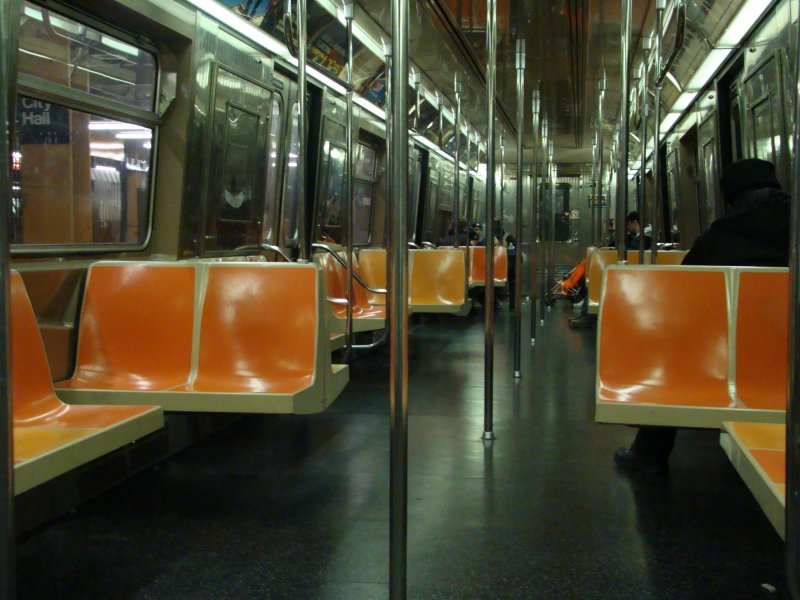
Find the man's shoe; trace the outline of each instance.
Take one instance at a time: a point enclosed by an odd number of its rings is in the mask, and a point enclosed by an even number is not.
[[[586,317],[582,317],[577,317],[569,319],[569,327],[575,329],[587,329],[591,328],[595,325],[596,321],[595,319]]]
[[[614,461],[617,466],[627,469],[655,475],[663,475],[667,474],[669,469],[666,461],[659,461],[649,460],[642,457],[632,449],[619,448],[614,455]]]

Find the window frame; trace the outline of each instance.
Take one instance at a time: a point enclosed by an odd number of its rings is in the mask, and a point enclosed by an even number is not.
[[[353,190],[357,183],[365,183],[370,185],[372,192],[370,203],[369,216],[369,222],[367,232],[367,238],[365,242],[355,242],[355,232],[353,232],[352,239],[352,243],[353,247],[369,247],[372,242],[372,236],[374,212],[375,188],[377,181],[379,151],[378,147],[372,145],[361,139],[357,139],[355,144],[356,148],[356,152],[360,152],[360,147],[363,146],[373,151],[375,155],[374,158],[372,172],[372,178],[356,175],[355,170],[355,159],[353,162]],[[353,219],[355,222],[355,214]]]
[[[158,104],[162,88],[162,64],[158,48],[148,40],[138,37],[63,5],[45,0],[30,4],[71,19],[147,52],[154,57],[155,71],[155,85],[152,112],[109,99],[95,97],[88,93],[25,73],[18,73],[16,81],[16,95],[56,104],[65,108],[148,128],[153,130],[148,178],[148,204],[146,229],[141,243],[23,244],[10,244],[11,256],[69,254],[96,254],[126,251],[141,251],[147,248],[152,237],[158,153],[161,120],[158,113]],[[16,132],[16,122],[11,128]]]

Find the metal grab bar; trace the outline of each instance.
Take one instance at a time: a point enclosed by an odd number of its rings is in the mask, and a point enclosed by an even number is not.
[[[323,243],[312,243],[311,245],[312,249],[320,249],[325,251],[332,255],[342,267],[347,268],[347,261],[343,258],[332,248],[328,245]],[[388,293],[386,289],[376,288],[371,287],[363,280],[359,274],[354,271],[352,272],[353,278],[363,287],[372,293],[381,294],[386,294]]]
[[[686,18],[686,4],[685,0],[679,0],[677,17],[677,29],[674,48],[666,62],[657,74],[656,84],[658,86],[662,85],[669,71],[677,58],[678,53],[683,49],[685,40]],[[657,27],[661,28],[662,24],[658,22]],[[660,46],[657,51],[661,53]]]
[[[429,248],[436,249],[437,247],[436,245],[430,242],[426,241],[425,240],[422,244],[423,248]]]
[[[233,250],[236,252],[251,250],[265,250],[274,252],[282,257],[287,262],[294,262],[279,246],[267,243],[261,243],[259,244],[249,244],[237,247]]]
[[[298,58],[298,47],[292,12],[292,0],[287,0],[285,3],[285,11],[283,19],[284,27],[284,37],[285,43],[290,53],[293,57]]]
[[[415,243],[413,242],[408,242],[408,247],[414,249],[421,249],[421,247]]]

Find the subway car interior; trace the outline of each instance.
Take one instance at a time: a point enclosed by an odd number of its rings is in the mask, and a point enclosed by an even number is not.
[[[538,599],[800,599],[800,241],[798,123],[799,0],[5,0],[0,3],[0,194],[0,425],[0,598]]]

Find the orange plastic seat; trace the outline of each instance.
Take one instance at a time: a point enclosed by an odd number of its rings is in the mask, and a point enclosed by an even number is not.
[[[463,251],[451,249],[428,249],[424,250],[411,250],[409,254],[409,311],[420,313],[442,313],[465,314],[469,309],[466,286],[466,256]]]
[[[469,246],[469,288],[481,287],[485,287],[486,259],[486,248],[483,246]],[[494,280],[495,286],[503,286],[507,281],[508,265],[507,250],[505,247],[497,246],[494,249]]]
[[[11,272],[11,366],[15,453],[15,492],[20,493],[138,439],[163,427],[163,415],[160,408],[153,406],[74,406],[63,403],[55,394],[50,376],[50,372],[35,317],[22,280],[18,273]]]
[[[327,290],[328,318],[328,326],[331,333],[344,332],[346,327],[347,303],[347,270],[332,256],[326,252],[314,255],[314,260],[322,269]],[[366,290],[354,280],[353,285],[353,332],[361,332],[379,330],[385,328],[386,306],[374,306],[368,303]]]
[[[75,372],[71,379],[59,384],[59,388],[115,390],[165,390],[188,383],[191,368],[195,267],[187,264],[133,263],[96,263],[89,270],[81,314]]]
[[[598,330],[597,421],[682,426],[712,426],[701,409],[711,408],[722,409],[733,405],[728,393],[728,319],[725,274],[721,269],[698,270],[610,266],[606,271]],[[664,408],[696,408],[701,414],[688,410],[658,411]],[[724,419],[717,415],[715,423],[717,428]]]
[[[760,284],[757,278],[749,279],[755,270],[736,267],[657,266],[638,267],[608,266],[603,289],[598,338],[597,421],[605,422],[719,428],[723,421],[748,421],[778,423],[784,421],[785,389],[781,395],[780,375],[767,377],[768,365],[786,363],[786,316],[781,327],[780,307],[766,314],[778,314],[775,330],[753,317],[746,305],[757,298],[751,288]],[[734,290],[741,274],[743,278],[738,311],[734,304],[729,310],[729,286]],[[728,322],[742,323],[735,330],[728,332]],[[754,338],[763,334],[768,340],[755,342]],[[730,367],[738,364],[736,378]],[[754,352],[760,355],[755,360],[749,358]]]
[[[188,324],[188,374],[182,383],[163,389],[133,385],[108,389],[80,389],[75,386],[58,391],[75,403],[85,403],[99,397],[110,403],[157,404],[170,411],[249,413],[309,413],[324,410],[341,392],[348,380],[348,366],[330,364],[330,337],[322,331],[322,274],[315,265],[240,261],[236,262],[194,262],[187,266],[205,286],[192,286],[193,296],[184,316]],[[157,275],[171,270],[159,262],[139,266],[146,271],[151,268]],[[138,285],[143,280],[134,277],[121,284]],[[99,339],[114,335],[114,329],[99,335]],[[134,304],[126,303],[125,310],[136,311]],[[127,318],[127,313],[119,312],[118,319]]]
[[[360,251],[357,258],[356,269],[359,274],[366,283],[373,289],[387,289],[387,257],[386,250],[382,248],[365,248]],[[386,294],[381,294],[372,292],[365,290],[367,297],[367,303],[374,306],[386,305]],[[358,285],[357,282],[353,285]]]
[[[598,314],[603,282],[603,275],[607,266],[617,263],[618,253],[616,249],[603,249],[597,248],[591,254],[589,260],[589,267],[587,271],[586,282],[589,297],[588,312],[591,314]]]
[[[192,391],[293,394],[310,387],[314,379],[316,332],[316,271],[312,269],[277,268],[265,278],[263,269],[244,266],[240,268],[218,268],[214,266],[209,269],[202,311],[197,374],[190,387]],[[270,310],[253,310],[257,305],[268,306]]]
[[[774,270],[739,270],[738,297],[736,315],[736,394],[741,403],[748,408],[786,411],[788,392],[788,312],[789,282],[788,269]]]
[[[734,466],[762,508],[780,536],[785,537],[786,442],[786,424],[774,424],[743,422],[725,422],[723,426],[720,443]]]

